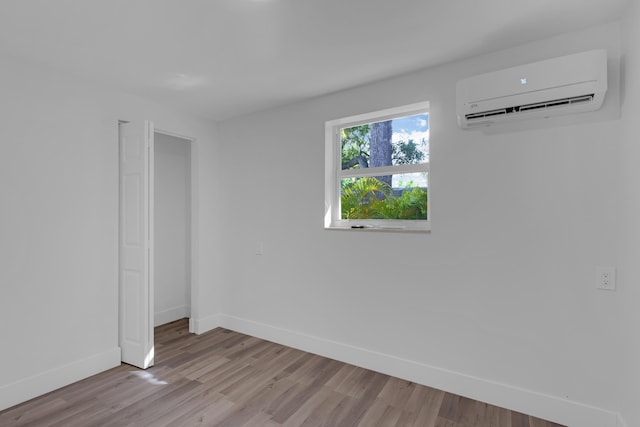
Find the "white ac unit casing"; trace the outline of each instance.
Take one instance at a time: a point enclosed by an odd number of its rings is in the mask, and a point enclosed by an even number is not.
[[[607,54],[605,50],[593,50],[537,62],[471,77],[458,82],[456,88],[458,126],[465,129],[493,125],[500,123],[533,118],[547,117],[598,110],[601,106],[607,89]]]

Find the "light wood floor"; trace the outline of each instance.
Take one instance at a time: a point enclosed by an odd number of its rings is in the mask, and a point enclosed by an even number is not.
[[[1,412],[0,426],[226,426],[230,427],[335,426],[505,427],[561,427],[556,424],[322,357],[220,328],[199,336],[188,334],[185,319],[156,328],[156,366],[145,371],[123,365]]]

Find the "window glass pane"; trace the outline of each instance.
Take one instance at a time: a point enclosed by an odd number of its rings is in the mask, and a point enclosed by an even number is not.
[[[341,219],[390,219],[427,220],[428,173],[411,173],[376,177],[346,178],[341,180]]]
[[[342,170],[351,169],[409,164],[417,164],[429,162],[429,137],[428,114],[423,113],[410,116],[395,118],[390,120],[371,123],[340,129]]]

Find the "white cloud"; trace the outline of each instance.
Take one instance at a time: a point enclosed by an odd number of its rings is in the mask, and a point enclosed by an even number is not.
[[[429,136],[429,130],[424,131],[413,131],[409,133],[405,131],[398,132],[394,132],[392,136],[392,142],[396,143],[400,141],[404,141],[413,140],[417,145],[424,140],[428,146]]]

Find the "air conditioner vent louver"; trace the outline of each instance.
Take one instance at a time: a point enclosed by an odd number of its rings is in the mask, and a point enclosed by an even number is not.
[[[595,94],[590,94],[558,99],[542,102],[508,107],[489,111],[467,114],[464,116],[468,121],[504,115],[524,113],[534,110],[549,109],[551,108],[593,101]]]
[[[458,81],[456,85],[456,112],[458,125],[463,129],[495,126],[525,120],[546,119],[553,117],[597,111],[602,107],[607,90],[607,71],[608,63],[606,49],[597,49],[544,60],[468,77]],[[537,125],[556,124],[563,121],[551,120],[542,122],[538,120]]]

